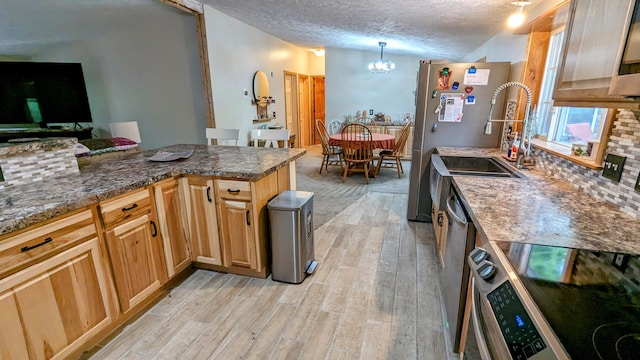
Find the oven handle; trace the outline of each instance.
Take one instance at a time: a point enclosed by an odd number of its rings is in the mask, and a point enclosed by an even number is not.
[[[481,328],[480,319],[478,315],[478,310],[476,302],[476,297],[475,280],[472,276],[471,297],[471,315],[473,318],[473,330],[475,334],[477,344],[480,355],[483,360],[491,360],[487,342],[483,332]]]

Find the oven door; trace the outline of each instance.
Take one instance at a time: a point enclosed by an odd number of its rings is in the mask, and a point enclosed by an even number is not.
[[[471,296],[471,311],[468,330],[467,341],[465,345],[464,356],[464,360],[474,360],[511,359],[510,355],[506,349],[506,345],[501,337],[501,332],[496,323],[487,301],[483,301],[482,297],[474,279],[472,277]]]

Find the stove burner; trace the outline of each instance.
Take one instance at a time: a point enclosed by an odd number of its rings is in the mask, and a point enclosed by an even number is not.
[[[637,359],[640,352],[640,324],[625,322],[616,322],[599,326],[593,333],[592,340],[595,350],[601,360],[628,360]]]

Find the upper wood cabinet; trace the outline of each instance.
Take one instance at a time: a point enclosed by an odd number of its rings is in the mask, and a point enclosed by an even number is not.
[[[168,276],[171,278],[182,270],[188,267],[191,263],[191,259],[190,248],[188,239],[187,220],[183,196],[177,179],[170,179],[154,185],[153,190],[156,210],[158,218],[158,223],[164,247],[164,253]]]
[[[619,96],[608,96],[609,86],[616,66],[617,56],[620,44],[623,39],[627,14],[633,0],[617,0],[613,1],[591,0],[571,0],[569,16],[565,30],[565,35],[562,56],[553,97],[555,106],[592,107],[638,108],[637,100]]]

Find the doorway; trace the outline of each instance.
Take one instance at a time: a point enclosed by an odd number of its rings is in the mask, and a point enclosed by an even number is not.
[[[284,71],[285,110],[286,127],[289,131],[290,135],[295,135],[294,139],[294,147],[300,147],[302,137],[299,130],[299,112],[298,85],[297,74],[289,71]]]
[[[315,123],[315,120],[319,119],[326,124],[325,113],[325,75],[320,75],[318,76],[311,76],[312,95],[311,100],[312,98],[312,109],[313,117],[312,122]],[[312,128],[312,144],[318,144],[319,140],[317,132],[313,126]]]

